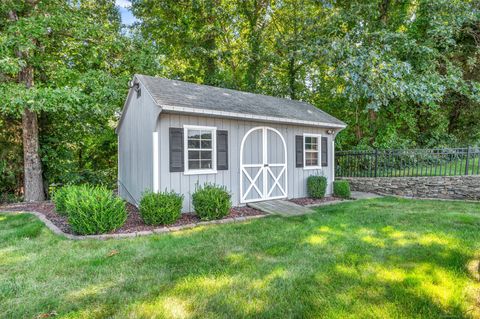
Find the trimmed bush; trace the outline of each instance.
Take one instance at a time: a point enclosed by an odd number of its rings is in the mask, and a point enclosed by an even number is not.
[[[326,190],[327,186],[327,178],[323,176],[309,176],[307,179],[307,192],[309,197],[314,198],[321,199],[325,197]]]
[[[75,187],[75,191],[72,191],[67,194],[65,204],[68,217],[68,221],[74,232],[84,235],[99,234],[109,232],[117,229],[125,223],[127,216],[124,200],[114,195],[111,191],[104,187],[96,186],[83,185]]]
[[[174,223],[180,217],[183,199],[184,197],[174,192],[161,192],[163,193],[146,192],[143,196],[140,202],[140,214],[144,222],[149,225],[170,224]]]
[[[197,187],[194,194],[192,196],[192,202],[196,213],[202,220],[206,220],[219,219],[229,214],[231,206],[231,195],[227,191],[225,187],[212,184],[206,184],[202,187]]]
[[[345,198],[350,198],[351,196],[350,186],[348,181],[342,180],[338,180],[340,181],[334,181],[333,186],[333,192],[336,197]]]
[[[72,193],[76,192],[80,186],[70,185],[68,186],[64,186],[57,189],[53,192],[52,199],[53,204],[54,202],[56,212],[61,215],[64,216],[68,215],[67,214],[66,201],[67,196]]]

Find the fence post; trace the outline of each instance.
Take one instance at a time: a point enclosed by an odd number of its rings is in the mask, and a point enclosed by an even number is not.
[[[469,171],[469,164],[470,150],[470,146],[468,146],[467,151],[466,160],[465,175],[468,175]]]
[[[378,160],[378,149],[375,149],[375,162],[374,173],[374,177],[377,177]]]

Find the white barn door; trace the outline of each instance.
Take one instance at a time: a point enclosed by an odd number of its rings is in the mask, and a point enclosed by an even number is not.
[[[240,151],[240,202],[243,203],[266,200],[283,198],[287,198],[287,152],[285,140],[278,130],[268,127],[257,127],[248,131],[245,135],[242,141]]]

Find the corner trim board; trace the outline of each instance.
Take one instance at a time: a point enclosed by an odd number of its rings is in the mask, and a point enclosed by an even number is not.
[[[153,144],[153,149],[152,147],[153,155],[153,192],[157,193],[158,191],[159,193],[159,150],[158,146],[159,142],[159,132],[153,132],[152,138]]]

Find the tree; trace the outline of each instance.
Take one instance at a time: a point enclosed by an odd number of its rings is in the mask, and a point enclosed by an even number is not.
[[[478,102],[478,81],[468,77],[467,67],[457,58],[459,54],[466,60],[477,60],[478,45],[470,50],[462,50],[458,45],[458,38],[475,38],[475,28],[480,20],[478,12],[471,1],[382,1],[375,2],[354,1],[340,5],[334,9],[339,13],[334,15],[329,24],[331,39],[328,50],[328,64],[329,68],[328,77],[331,81],[333,98],[345,98],[349,106],[368,112],[369,117],[359,121],[363,116],[354,116],[357,120],[353,126],[357,141],[368,139],[366,144],[375,144],[385,136],[378,131],[381,125],[376,117],[395,107],[398,111],[393,113],[395,119],[400,114],[414,114],[415,124],[404,122],[402,126],[407,127],[411,134],[405,135],[411,141],[410,146],[421,145],[430,146],[452,143],[454,136],[448,136],[446,129],[450,120],[443,106],[450,96],[458,94],[469,101],[468,106]],[[389,135],[400,131],[392,125]],[[387,123],[394,122],[392,118],[388,117]],[[411,121],[412,115],[405,118]],[[369,132],[367,138],[365,131]]]
[[[95,1],[91,0],[65,1],[48,0],[44,1],[29,0],[20,2],[16,1],[3,1],[0,5],[0,76],[3,80],[0,86],[0,99],[4,102],[0,109],[1,113],[22,118],[24,170],[24,200],[29,201],[37,201],[45,199],[45,194],[39,140],[39,114],[44,118],[57,112],[66,112],[91,106],[87,102],[91,93],[86,91],[81,80],[89,69],[100,69],[107,73],[97,73],[98,77],[108,77],[108,73],[115,66],[114,52],[119,49],[117,40],[120,28],[119,16],[113,1]],[[96,88],[100,93],[102,88]],[[107,95],[112,93],[103,91]]]
[[[238,6],[235,11],[238,11],[238,19],[240,26],[240,34],[245,34],[245,50],[244,48],[246,62],[245,83],[245,88],[251,92],[257,92],[257,88],[264,61],[265,56],[264,52],[266,44],[264,40],[264,33],[270,21],[270,9],[271,1],[267,0],[248,0],[238,2]]]
[[[222,20],[229,18],[222,8],[220,0],[203,0],[185,1],[169,0],[165,1],[151,0],[136,0],[131,3],[134,14],[141,20],[139,28],[142,33],[142,37],[157,49],[157,54],[163,58],[162,62],[167,69],[163,70],[172,77],[176,78],[180,77],[186,80],[214,85],[220,84],[219,80],[221,48],[222,35],[220,31]]]
[[[3,0],[0,4],[0,159],[0,188],[1,192],[20,193],[18,180],[25,179],[25,200],[41,199],[46,188],[54,184],[89,182],[114,185],[116,168],[116,140],[113,129],[127,92],[126,83],[135,72],[308,101],[347,122],[348,126],[337,138],[337,148],[363,148],[430,147],[480,143],[480,3],[472,0],[373,0],[348,0],[328,1],[306,0],[132,0],[132,9],[139,21],[125,32],[121,26],[114,0]]]

